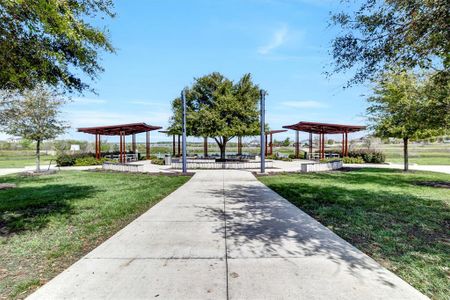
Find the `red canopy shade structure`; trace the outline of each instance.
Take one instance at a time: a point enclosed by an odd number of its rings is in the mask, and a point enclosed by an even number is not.
[[[299,149],[298,132],[301,131],[310,133],[309,142],[309,150],[310,156],[312,153],[312,134],[319,134],[319,158],[325,158],[325,134],[342,134],[342,156],[348,156],[348,133],[361,131],[366,129],[366,126],[354,125],[332,124],[328,123],[308,122],[300,122],[295,124],[283,126],[283,128],[295,130],[297,131],[296,142],[296,155],[298,155]]]
[[[133,152],[136,152],[136,134],[146,132],[146,156],[148,160],[150,157],[150,131],[161,129],[163,127],[157,126],[149,125],[145,123],[133,123],[129,124],[125,124],[105,126],[92,127],[78,128],[78,132],[82,132],[90,134],[95,134],[96,138],[96,158],[100,159],[101,155],[100,146],[100,135],[115,136],[120,136],[120,146],[119,144],[120,151],[119,160],[122,164],[126,161],[125,150],[125,137],[128,135],[132,135],[132,148]]]
[[[265,155],[272,155],[273,153],[273,134],[281,133],[283,132],[287,132],[287,130],[271,130],[265,132],[265,144],[266,142],[265,149]],[[268,142],[268,136],[269,134],[270,139]]]

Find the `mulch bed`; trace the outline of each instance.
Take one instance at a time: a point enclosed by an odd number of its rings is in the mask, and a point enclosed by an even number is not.
[[[440,181],[417,181],[413,183],[415,184],[415,185],[432,187],[437,188],[443,188],[450,189],[450,182]]]
[[[58,170],[52,169],[48,170],[43,170],[39,172],[37,172],[33,170],[22,172],[21,171],[20,175],[25,176],[33,177],[37,176],[41,176],[50,175],[54,174],[58,172]]]
[[[106,173],[127,174],[143,175],[152,176],[192,176],[196,173],[192,172],[188,172],[184,174],[180,172],[152,172],[137,172],[119,171],[113,170],[93,169],[87,169],[89,170],[85,170],[85,172]]]

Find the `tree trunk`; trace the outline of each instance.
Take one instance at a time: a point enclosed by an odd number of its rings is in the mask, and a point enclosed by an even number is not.
[[[408,171],[409,167],[408,162],[408,138],[403,138],[404,148],[404,170],[405,172]]]
[[[220,150],[220,158],[221,160],[225,160],[226,158],[226,149],[227,139],[226,137],[222,137],[222,142],[221,142],[216,138],[215,137],[216,143],[217,143]]]
[[[37,139],[36,148],[36,172],[39,173],[40,171],[40,142],[42,141],[38,140]]]
[[[219,145],[220,150],[220,154],[221,160],[225,160],[226,158],[226,142],[224,141],[222,145]]]

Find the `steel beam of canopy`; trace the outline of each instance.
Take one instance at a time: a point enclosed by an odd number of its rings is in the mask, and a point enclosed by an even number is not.
[[[182,105],[182,172],[185,173],[187,172],[186,149],[186,99],[185,90],[183,89],[181,93]]]
[[[273,134],[271,133],[269,133],[269,151],[268,151],[270,155],[273,155]]]
[[[348,131],[346,131],[345,134],[345,157],[349,156],[348,155]]]
[[[119,136],[119,141],[120,139],[119,146],[119,162],[122,163],[123,163],[123,149],[124,147],[123,142],[124,144],[123,137],[123,133],[124,132],[120,131]]]
[[[260,170],[261,173],[265,173],[265,154],[266,150],[265,131],[265,97],[267,93],[263,90],[261,88],[260,93],[260,136],[261,134],[260,141],[260,146],[261,154],[260,152],[261,157]]]
[[[136,134],[132,134],[132,151],[135,155],[136,153],[137,148],[136,143]]]
[[[311,131],[309,134],[309,155],[310,159],[312,157],[313,149],[313,135]]]
[[[98,161],[101,157],[100,138],[100,134],[95,134],[95,156]]]
[[[296,131],[295,138],[295,158],[299,159],[299,151],[300,153],[299,144],[300,144],[299,131]]]
[[[148,132],[150,131],[146,132],[146,159],[149,160],[150,158],[150,132]]]

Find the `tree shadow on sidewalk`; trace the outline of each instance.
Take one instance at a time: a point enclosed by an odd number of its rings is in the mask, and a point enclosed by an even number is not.
[[[393,287],[395,285],[384,268],[380,267],[373,259],[365,255],[311,217],[298,209],[279,195],[260,183],[242,184],[227,184],[224,191],[210,190],[215,197],[222,193],[225,198],[225,213],[222,209],[210,208],[204,214],[226,221],[226,234],[229,258],[248,257],[281,257],[285,258],[312,257],[324,257],[337,265],[339,270],[350,273],[358,278],[362,277],[360,271],[371,271],[382,284]],[[330,209],[337,210],[332,218],[345,220],[362,217],[357,209],[347,211],[332,204],[333,200],[328,197],[323,198],[319,195],[329,195],[333,197],[343,197],[348,200],[347,208],[357,208],[359,200],[374,199],[376,195],[363,189],[351,190],[345,188],[331,187],[321,187],[311,191],[312,185],[298,192],[299,186],[293,183],[288,183],[282,186],[278,185],[274,189],[278,191],[296,191],[296,196],[307,195],[314,198],[315,205],[325,210]],[[416,214],[430,214],[430,203],[419,198],[404,194],[399,199],[399,194],[386,192],[380,200],[376,213],[388,216],[386,222],[395,222],[393,211],[386,212],[386,210],[394,210],[398,207],[413,206],[400,213],[405,217],[409,212],[414,210]],[[347,226],[360,226],[356,231],[362,234],[351,241],[359,239],[366,241],[371,235],[370,213],[365,220],[369,224],[348,222]],[[407,237],[406,239],[395,239],[395,242],[404,243],[405,248],[410,241]],[[387,209],[386,204],[394,206]],[[324,222],[324,224],[333,224],[333,222]],[[432,209],[439,209],[435,205]],[[417,250],[410,247],[410,251]]]

